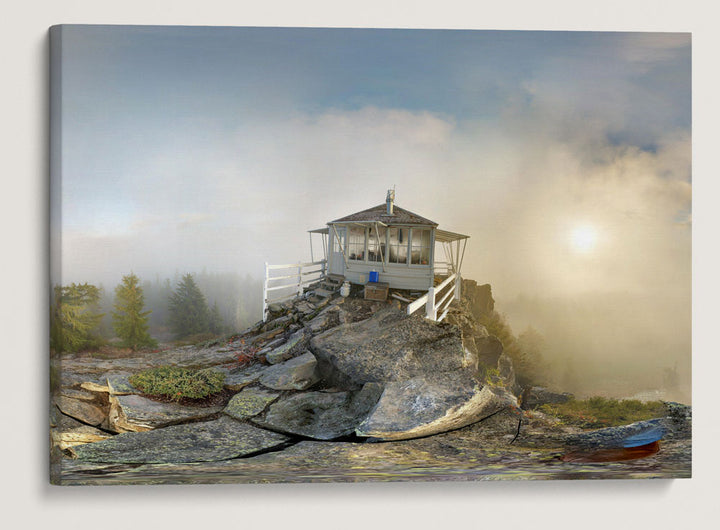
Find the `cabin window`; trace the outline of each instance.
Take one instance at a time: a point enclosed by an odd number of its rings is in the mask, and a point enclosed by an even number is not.
[[[375,227],[370,227],[369,231],[368,248],[368,261],[373,262],[380,262],[384,261],[384,257],[386,246],[386,227],[377,227],[377,232]]]
[[[430,251],[431,231],[428,229],[412,229],[411,238],[411,264],[422,265],[428,265],[430,258]]]
[[[353,260],[364,261],[365,257],[365,248],[366,232],[364,227],[357,227],[353,226],[348,228],[348,259]]]
[[[404,228],[390,228],[388,232],[389,234],[389,254],[388,263],[406,264],[407,262],[408,236],[409,230]]]

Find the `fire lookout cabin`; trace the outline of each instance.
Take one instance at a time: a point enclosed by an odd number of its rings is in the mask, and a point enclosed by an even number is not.
[[[271,287],[271,270],[283,268],[296,270],[296,294],[302,294],[303,285],[317,281],[318,277],[304,281],[303,276],[312,275],[312,271],[303,272],[303,267],[320,266],[320,277],[361,285],[376,284],[417,293],[427,293],[408,305],[408,314],[426,304],[426,316],[434,320],[442,320],[452,299],[460,296],[460,272],[468,236],[440,229],[437,223],[394,204],[395,190],[388,190],[385,203],[329,222],[326,227],[310,231],[311,263],[287,265],[266,265],[264,319],[267,315],[267,305],[275,300],[268,299],[268,291],[278,287]],[[313,236],[322,238],[323,260],[314,261]],[[435,297],[441,300],[435,305]]]

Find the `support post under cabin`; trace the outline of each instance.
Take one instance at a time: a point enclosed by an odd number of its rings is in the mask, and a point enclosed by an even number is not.
[[[427,294],[426,313],[426,318],[435,321],[437,317],[435,306],[435,287],[430,287]]]

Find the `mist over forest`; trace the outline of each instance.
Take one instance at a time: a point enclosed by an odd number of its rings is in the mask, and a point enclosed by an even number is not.
[[[540,383],[582,396],[633,397],[671,399],[691,403],[691,298],[689,290],[667,288],[663,291],[634,294],[629,291],[576,293],[571,296],[561,293],[555,295],[506,293],[492,286],[497,309],[515,336],[522,336],[525,345],[541,358]],[[262,318],[262,280],[239,272],[210,272],[204,269],[192,274],[210,308],[217,304],[225,333],[240,332]],[[183,275],[177,271],[171,275],[158,273],[140,277],[146,309],[151,311],[148,321],[151,335],[161,343],[173,340],[169,325],[169,298]],[[115,284],[98,282],[101,292],[99,309],[104,315],[100,328],[101,335],[107,340],[113,340],[112,316]],[[466,273],[466,277],[482,282],[488,280],[482,275]]]
[[[564,296],[534,296],[520,295],[508,298],[496,292],[496,310],[503,314],[514,333],[519,334],[531,329],[537,331],[542,339],[538,349],[542,356],[547,381],[558,388],[575,393],[579,396],[602,395],[609,397],[629,397],[656,398],[691,403],[691,303],[689,290],[683,295],[679,293],[633,294],[627,292],[607,293],[588,293],[571,297]]]
[[[204,269],[198,273],[190,273],[206,300],[209,308],[217,305],[222,322],[222,328],[227,334],[241,331],[262,319],[262,282],[248,274],[211,272]],[[148,319],[150,335],[161,342],[168,342],[173,338],[169,325],[169,310],[170,296],[177,287],[183,275],[178,271],[171,276],[158,273],[151,277],[140,277],[145,304],[145,309],[151,311]],[[112,313],[115,300],[115,284],[108,284],[100,282],[101,294],[99,309],[104,315],[101,323],[100,332],[105,339],[113,339]]]

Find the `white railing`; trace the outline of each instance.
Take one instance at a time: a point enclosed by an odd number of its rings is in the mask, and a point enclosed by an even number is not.
[[[426,294],[409,304],[407,308],[407,315],[412,314],[424,305],[426,308],[426,318],[435,321],[441,321],[446,317],[452,300],[460,298],[461,278],[459,274],[452,274],[436,287],[431,287]],[[449,285],[454,288],[448,289]],[[440,301],[436,302],[437,298]]]
[[[437,261],[434,264],[434,273],[439,276],[448,276],[454,273],[453,265],[449,262]]]
[[[326,268],[326,260],[283,265],[270,265],[265,262],[265,278],[263,286],[263,322],[267,319],[269,305],[295,298],[302,295],[304,287],[321,280],[325,276]],[[281,271],[276,276],[271,276],[272,271]]]

